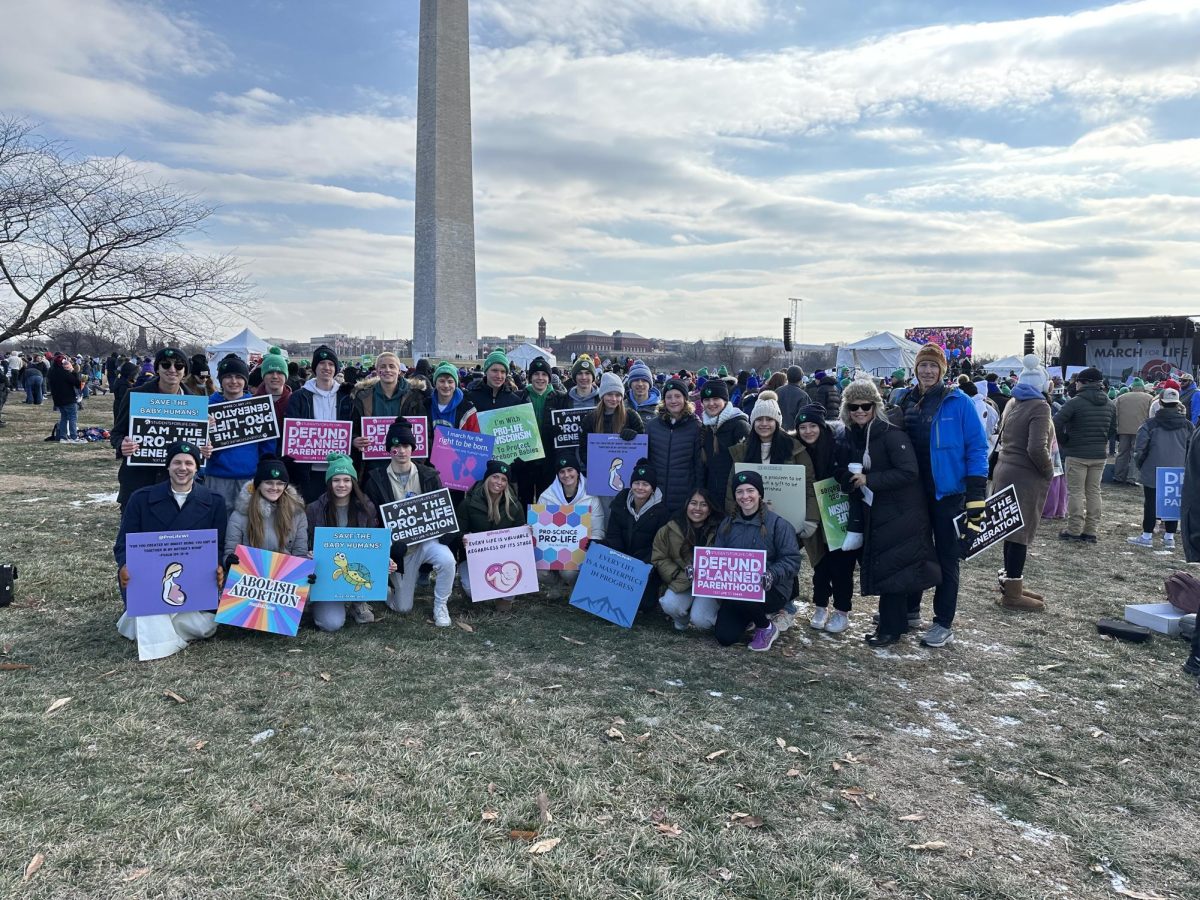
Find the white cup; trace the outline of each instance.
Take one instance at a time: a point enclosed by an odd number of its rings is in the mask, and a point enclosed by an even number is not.
[[[849,472],[854,475],[862,474],[864,470],[862,463],[849,463],[847,467]]]

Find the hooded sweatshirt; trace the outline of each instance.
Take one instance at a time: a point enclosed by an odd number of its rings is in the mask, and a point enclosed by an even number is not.
[[[322,421],[337,421],[338,384],[335,382],[331,389],[326,391],[319,387],[315,378],[311,378],[302,386],[314,395],[313,408],[313,418]]]
[[[604,540],[606,532],[606,516],[600,498],[587,494],[584,484],[584,478],[581,473],[575,496],[567,501],[560,482],[557,476],[538,498],[538,503],[563,506],[568,505],[586,506],[591,511],[591,525],[589,531],[589,538],[598,541]]]

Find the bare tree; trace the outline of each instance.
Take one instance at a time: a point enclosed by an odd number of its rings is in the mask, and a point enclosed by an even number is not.
[[[202,338],[246,315],[250,288],[230,256],[205,257],[186,251],[183,240],[197,232],[213,210],[193,197],[145,179],[131,162],[118,158],[79,158],[62,145],[39,139],[26,122],[0,119],[0,343],[12,337],[42,333],[54,321],[80,313],[107,316],[131,326],[148,325],[175,335]]]

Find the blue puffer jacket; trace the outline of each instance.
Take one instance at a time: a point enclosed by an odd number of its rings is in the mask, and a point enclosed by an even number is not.
[[[980,418],[971,399],[956,389],[943,390],[942,400],[932,418],[928,440],[931,468],[937,500],[949,495],[966,493],[968,488],[967,477],[978,477],[986,480],[988,473],[988,441]],[[911,393],[905,398],[906,406],[916,397]],[[908,430],[913,420],[906,415],[905,425]],[[914,443],[919,445],[926,443],[914,437]]]
[[[231,479],[253,479],[261,455],[275,452],[277,442],[272,440],[215,450],[206,462],[204,471],[207,476]],[[226,399],[218,391],[209,398],[209,406],[221,403]]]

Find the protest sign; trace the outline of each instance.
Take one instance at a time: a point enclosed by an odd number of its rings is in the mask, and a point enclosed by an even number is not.
[[[208,424],[208,401],[206,397],[181,394],[174,395],[130,391],[130,416],[128,436],[138,442],[138,450],[126,460],[128,466],[162,466],[166,464],[166,448],[177,441],[188,441],[199,447],[206,443]]]
[[[555,435],[553,443],[554,449],[574,449],[580,444],[584,419],[594,411],[591,407],[590,408],[572,409],[551,410],[551,421],[555,429]]]
[[[832,550],[840,550],[845,542],[849,515],[850,503],[849,498],[841,489],[835,479],[828,478],[814,482],[814,490],[828,547]]]
[[[131,533],[126,535],[126,565],[130,578],[126,593],[126,613],[131,617],[175,613],[196,610],[214,610],[218,607],[217,570],[217,530],[209,530],[157,533]]]
[[[540,570],[553,571],[576,571],[582,565],[586,552],[579,546],[584,539],[589,537],[592,521],[590,506],[586,505],[531,504],[528,509],[528,523],[532,529],[535,546],[536,567]]]
[[[459,530],[456,515],[448,489],[443,488],[437,490],[381,505],[379,508],[384,525],[392,531],[391,542],[401,541],[410,546],[455,533]]]
[[[732,600],[765,602],[765,591],[762,585],[762,578],[766,571],[766,551],[707,547],[695,547],[693,553],[693,583],[692,592],[693,596]]]
[[[487,462],[492,458],[495,442],[494,436],[452,428],[439,428],[434,431],[433,445],[430,456],[430,463],[438,472],[444,486],[456,490],[467,490],[482,477]]]
[[[368,445],[362,455],[364,460],[390,459],[390,454],[386,446],[386,435],[389,428],[397,419],[392,416],[371,416],[361,418],[362,435],[368,439]],[[406,416],[405,419],[412,428],[415,445],[411,457],[417,459],[427,458],[429,454],[427,437],[428,431],[428,418],[421,416]]]
[[[477,602],[511,597],[539,591],[531,530],[528,525],[514,528],[473,533],[464,536],[472,601]]]
[[[255,630],[295,637],[310,588],[309,577],[314,571],[314,562],[309,559],[238,545],[235,552],[240,561],[228,571],[215,622]]]
[[[510,464],[517,458],[527,461],[542,459],[545,455],[533,406],[528,403],[476,413],[481,433],[495,437],[494,458]]]
[[[300,463],[324,463],[329,453],[340,453],[349,455],[351,450],[352,423],[348,422],[285,418],[283,425],[283,456],[287,456]]]
[[[587,439],[587,468],[586,491],[594,496],[611,497],[630,485],[632,471],[637,461],[647,456],[648,439],[644,433],[627,442],[618,435],[606,434],[588,434]]]
[[[631,628],[651,572],[652,566],[598,543],[591,543],[570,598],[570,604],[625,628]]]
[[[735,472],[750,471],[758,472],[762,478],[768,508],[787,521],[798,531],[803,527],[807,513],[805,487],[806,467],[799,465],[735,463]]]
[[[1184,467],[1156,467],[1156,517],[1164,521],[1177,521],[1181,519],[1181,510],[1184,475]]]
[[[982,523],[982,531],[968,533],[966,526],[966,513],[961,514],[953,520],[961,538],[963,559],[968,560],[1020,530],[1025,526],[1017,498],[1015,486],[1011,484],[1000,491],[987,498]]]
[[[279,428],[276,416],[273,398],[269,395],[245,397],[212,405],[207,409],[210,420],[208,440],[216,450],[269,440],[276,440],[279,436]]]
[[[312,586],[309,597],[310,602],[366,602],[387,600],[391,537],[388,528],[376,528],[316,527],[314,531],[313,556],[317,580]]]

